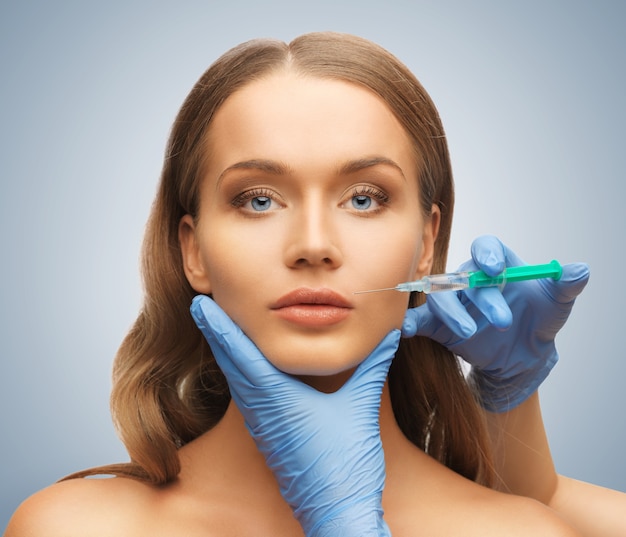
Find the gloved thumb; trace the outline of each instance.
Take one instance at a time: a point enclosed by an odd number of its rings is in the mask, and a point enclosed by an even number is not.
[[[557,303],[564,304],[569,304],[583,291],[588,282],[590,275],[589,265],[583,263],[570,263],[562,266],[562,274],[560,280],[544,279],[546,289],[550,295]]]

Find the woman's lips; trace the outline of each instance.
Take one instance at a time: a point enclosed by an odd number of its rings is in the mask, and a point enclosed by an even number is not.
[[[286,321],[300,325],[313,327],[320,326],[327,326],[338,323],[348,317],[353,306],[345,297],[329,289],[317,289],[299,288],[278,299],[270,308],[280,318]]]

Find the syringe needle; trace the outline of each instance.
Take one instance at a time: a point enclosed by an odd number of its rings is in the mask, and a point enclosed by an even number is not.
[[[353,292],[353,294],[362,294],[378,292],[385,291],[398,290],[398,288],[396,287],[393,287],[389,288],[385,288],[370,290],[361,291]]]

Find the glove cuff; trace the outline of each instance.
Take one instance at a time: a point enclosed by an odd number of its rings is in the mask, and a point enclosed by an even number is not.
[[[504,378],[492,375],[487,372],[473,366],[467,379],[478,393],[481,406],[486,410],[493,413],[501,413],[509,411],[518,406],[529,398],[539,387],[547,377],[558,360],[558,355],[555,351],[551,358],[542,364],[542,368],[529,371],[525,371],[508,378]]]
[[[391,537],[391,532],[383,517],[382,509],[375,509],[369,513],[355,512],[351,508],[346,510],[317,524],[308,532],[305,528],[306,537]]]
[[[315,513],[293,511],[302,526],[307,537],[391,537],[391,533],[383,518],[382,499],[382,492],[378,491],[370,495],[340,505],[323,515],[319,511]]]

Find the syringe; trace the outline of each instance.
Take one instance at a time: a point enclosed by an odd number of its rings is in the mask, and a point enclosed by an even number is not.
[[[398,291],[431,293],[443,291],[457,291],[470,288],[494,286],[502,286],[506,283],[528,280],[546,278],[560,279],[562,272],[562,267],[558,261],[554,260],[547,264],[518,266],[506,268],[502,273],[495,277],[491,277],[482,271],[443,273],[445,274],[428,275],[418,280],[401,283],[394,287],[354,292],[354,294],[368,293],[393,290]]]

